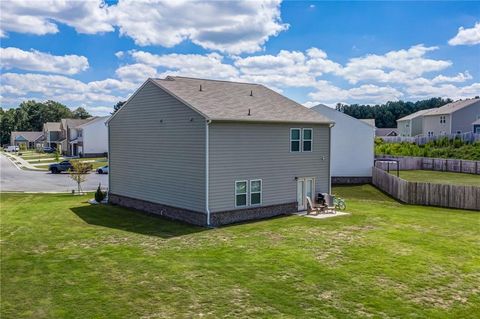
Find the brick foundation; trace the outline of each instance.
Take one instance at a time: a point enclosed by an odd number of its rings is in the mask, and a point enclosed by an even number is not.
[[[372,177],[367,177],[369,176],[365,177],[332,177],[331,179],[331,183],[334,184],[340,185],[345,184],[367,184],[372,183]]]
[[[108,198],[110,204],[136,209],[153,215],[160,216],[189,223],[200,226],[207,226],[207,215],[201,212],[197,212],[189,210],[151,202],[110,193]],[[211,226],[218,226],[241,222],[251,220],[263,219],[275,216],[290,214],[297,211],[297,202],[289,203],[276,205],[256,207],[229,211],[211,213]]]
[[[211,213],[211,226],[217,226],[241,222],[251,220],[263,219],[280,215],[285,215],[293,213],[297,211],[297,203],[295,202],[293,203],[289,203],[276,205],[256,207],[252,208],[240,209],[230,211]]]

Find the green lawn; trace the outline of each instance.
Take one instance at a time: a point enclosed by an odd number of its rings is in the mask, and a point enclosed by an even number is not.
[[[1,194],[1,318],[273,318],[477,318],[480,310],[480,214],[466,211],[402,205],[370,186],[334,188],[335,193],[347,199],[348,210],[352,215],[320,220],[296,216],[285,217],[215,229],[199,228],[148,216],[118,207],[89,205],[85,201],[92,196],[13,194]]]
[[[448,172],[435,171],[423,170],[406,170],[404,171],[400,171],[400,177],[406,180],[416,182],[423,182],[445,184],[465,185],[470,186],[480,186],[480,175],[460,173]],[[391,174],[396,175],[396,171],[390,171]]]
[[[74,159],[70,159],[70,161],[89,161],[93,160],[95,162],[89,162],[89,164],[91,164],[93,169],[95,170],[100,167],[102,167],[108,164],[108,162],[107,158],[103,157],[99,158],[90,158]],[[49,166],[49,164],[44,164],[46,165],[37,165],[34,167],[41,169],[48,170]]]

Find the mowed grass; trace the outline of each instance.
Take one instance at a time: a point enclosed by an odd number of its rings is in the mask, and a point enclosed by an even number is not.
[[[400,178],[410,181],[415,182],[424,182],[429,183],[448,184],[458,185],[473,186],[480,186],[480,175],[460,173],[450,172],[435,171],[423,170],[405,170],[400,172]],[[391,174],[396,175],[396,171],[390,171]]]
[[[351,215],[322,220],[296,216],[284,217],[214,229],[196,227],[147,216],[135,211],[112,206],[95,206],[85,203],[92,196],[9,194],[1,194],[2,215],[1,220],[1,318],[315,318],[477,318],[480,310],[480,213],[466,211],[402,205],[370,186],[336,187],[333,192],[346,199]]]

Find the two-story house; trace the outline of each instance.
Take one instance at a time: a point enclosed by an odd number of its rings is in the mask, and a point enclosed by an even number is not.
[[[77,131],[77,138],[70,142],[74,150],[82,157],[89,157],[104,156],[108,151],[108,129],[106,125],[106,122],[110,116],[105,116],[103,117],[97,117],[87,122],[76,127]]]
[[[408,115],[397,120],[397,127],[399,136],[412,137],[423,134],[423,119],[424,115],[429,114],[427,113],[434,109],[428,109],[424,110],[421,110],[414,113]]]
[[[59,143],[61,144],[62,154],[69,156],[79,156],[78,140],[77,140],[79,133],[78,127],[81,125],[86,123],[92,120],[94,118],[89,118],[87,119],[61,119],[60,126],[61,133],[60,135],[60,139]]]
[[[461,100],[447,104],[438,108],[432,109],[427,113],[423,115],[423,134],[426,136],[433,136],[449,134],[459,134],[468,132],[472,132],[472,124],[476,119],[480,118],[480,99],[478,98]]]
[[[262,85],[169,76],[164,79],[148,79],[108,121],[109,137],[109,202],[115,204],[138,209],[199,225],[215,226],[252,219],[264,218],[306,209],[306,195],[314,199],[317,193],[330,192],[330,132],[334,122],[322,115],[305,107]],[[132,164],[132,153],[137,163],[146,163],[140,167]]]
[[[44,137],[43,142],[45,147],[50,147],[61,150],[60,142],[61,138],[61,129],[60,127],[61,123],[59,122],[46,122],[43,126],[43,131]]]

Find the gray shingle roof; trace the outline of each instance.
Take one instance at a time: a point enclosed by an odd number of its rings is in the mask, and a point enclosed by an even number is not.
[[[257,84],[211,80],[173,76],[169,76],[164,79],[152,79],[156,84],[194,109],[210,120],[274,122],[294,122],[317,123],[332,123],[334,122],[318,113],[309,109],[262,85]]]
[[[89,117],[91,118],[83,119],[62,119],[61,122],[63,126],[63,128],[69,127],[70,128],[75,128],[92,120],[96,118],[93,117]]]
[[[408,115],[404,117],[398,119],[397,121],[399,121],[410,120],[424,115],[427,114],[433,110],[435,110],[435,108],[433,108],[431,109],[421,110]]]
[[[455,102],[449,103],[441,107],[433,109],[424,116],[440,115],[444,115],[453,113],[463,108],[471,105],[475,103],[480,102],[480,99],[476,98],[478,99],[474,99],[460,100]]]
[[[392,134],[390,133],[394,133],[398,135],[398,129],[396,128],[377,128],[375,131],[375,135],[378,136],[388,136]]]
[[[44,123],[44,130],[51,131],[60,131],[60,122],[48,122]]]
[[[39,131],[12,131],[11,134],[14,140],[20,141],[21,140],[27,140],[33,142],[38,140],[43,136],[43,132]],[[25,139],[20,139],[18,138],[22,137]]]

